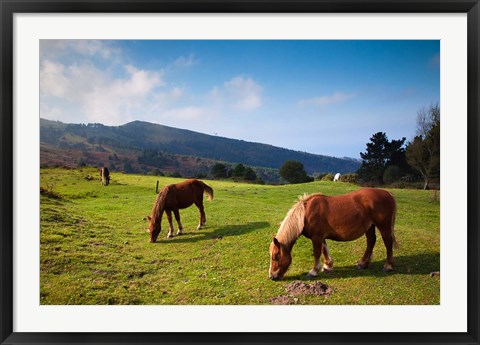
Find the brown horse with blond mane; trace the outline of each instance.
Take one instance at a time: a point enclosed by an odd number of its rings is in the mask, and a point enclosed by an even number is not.
[[[193,204],[197,206],[200,212],[200,221],[197,230],[206,224],[206,218],[203,205],[203,194],[207,193],[209,200],[213,200],[213,189],[201,181],[195,179],[191,179],[175,184],[167,185],[161,189],[157,197],[152,210],[151,216],[147,216],[149,223],[150,242],[156,242],[161,229],[161,223],[163,212],[166,212],[170,227],[167,237],[173,237],[174,228],[172,218],[172,211],[174,214],[179,228],[177,234],[178,235],[183,233],[183,228],[180,219],[179,209],[183,209],[189,207]]]
[[[375,227],[378,228],[386,248],[387,257],[383,270],[387,272],[393,270],[393,254],[392,247],[396,242],[394,234],[394,226],[396,211],[396,202],[392,194],[384,190],[371,188],[366,188],[346,194],[335,196],[328,196],[321,194],[305,195],[298,200],[288,212],[270,246],[270,253],[271,259],[269,273],[269,278],[273,280],[282,279],[292,261],[291,254],[292,248],[299,236],[303,235],[312,240],[314,255],[314,265],[307,276],[312,277],[317,276],[320,270],[328,272],[333,270],[333,262],[326,243],[327,239],[338,241],[350,241],[355,240],[365,234],[367,241],[367,247],[363,256],[357,264],[360,269],[367,268],[370,263],[373,249],[376,241]],[[320,259],[322,252],[324,257],[323,265],[321,268]]]

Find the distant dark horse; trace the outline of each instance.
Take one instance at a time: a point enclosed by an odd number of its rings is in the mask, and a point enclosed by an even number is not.
[[[108,186],[110,182],[110,176],[109,171],[107,167],[103,167],[100,169],[99,170],[101,178],[102,186]]]
[[[357,267],[362,269],[368,267],[376,240],[375,227],[378,228],[386,248],[387,258],[383,268],[384,271],[393,271],[393,259],[392,246],[396,243],[394,235],[394,226],[396,211],[396,203],[394,198],[389,192],[380,189],[366,188],[351,193],[335,196],[326,196],[322,194],[304,195],[288,212],[270,246],[271,262],[269,272],[269,278],[274,280],[281,279],[284,275],[291,263],[291,250],[298,237],[302,234],[312,241],[314,253],[314,265],[307,276],[317,276],[320,270],[329,272],[333,270],[333,263],[325,239],[331,239],[337,241],[352,241],[365,234],[367,241],[367,247],[363,256],[357,264]],[[320,257],[323,252],[324,262],[321,268]]]
[[[206,222],[206,218],[203,205],[203,197],[204,191],[208,196],[211,201],[213,198],[213,189],[201,181],[194,179],[190,179],[177,184],[167,185],[161,189],[154,204],[151,215],[147,217],[149,224],[150,242],[156,242],[161,229],[161,223],[163,212],[166,212],[170,227],[167,237],[173,237],[174,228],[172,218],[172,210],[179,227],[177,234],[182,234],[183,228],[180,219],[179,209],[184,209],[194,204],[199,208],[200,214],[200,221],[197,229],[200,229]]]

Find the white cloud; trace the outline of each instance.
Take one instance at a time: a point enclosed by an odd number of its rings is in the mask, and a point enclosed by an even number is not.
[[[259,108],[262,104],[262,94],[263,88],[252,79],[241,76],[237,76],[225,82],[222,87],[215,86],[210,93],[210,97],[214,99],[215,103],[221,103],[236,110],[245,111],[251,111]]]
[[[188,98],[184,89],[180,87],[175,86],[168,90],[163,90],[154,94],[151,99],[151,106],[149,112],[153,114],[157,114],[166,112],[167,110],[177,106],[178,103],[184,100],[184,98]]]
[[[106,41],[96,40],[70,40],[72,41],[67,41],[71,47],[78,53],[83,55],[92,56],[99,56],[105,59],[112,59],[115,55],[120,54],[121,50]]]
[[[175,102],[179,100],[184,96],[185,96],[185,91],[183,88],[175,86],[170,91],[158,94],[157,97],[158,100],[162,100],[168,103]]]
[[[40,105],[41,110],[39,111],[43,114],[42,117],[43,118],[51,120],[58,120],[62,118],[62,112],[61,108],[57,107],[50,107],[48,104],[42,103]]]
[[[140,70],[131,65],[127,65],[125,68],[129,75],[129,78],[125,79],[116,79],[113,83],[112,87],[117,94],[128,98],[130,97],[141,96],[148,94],[154,87],[158,86],[162,86],[165,84],[161,78],[162,73],[143,70]]]
[[[78,107],[82,117],[79,121],[98,122],[112,125],[121,124],[136,117],[144,108],[155,88],[164,85],[162,77],[162,71],[158,72],[138,69],[132,65],[125,66],[125,76],[114,76],[108,71],[102,70],[90,64],[82,64],[66,65],[48,60],[44,60],[41,66],[40,75],[41,107],[40,111],[42,117],[44,109],[53,109],[56,104],[63,103],[64,109]],[[68,113],[63,117],[69,117]]]
[[[165,121],[169,122],[174,119],[197,121],[216,118],[221,114],[234,111],[245,112],[252,111],[261,107],[263,89],[252,77],[236,76],[214,87],[211,92],[203,95],[189,93],[190,85],[180,86],[166,82],[165,77],[171,69],[172,64],[156,71],[143,69],[133,63],[127,63],[121,48],[113,41],[91,40],[41,40],[40,45],[41,58],[40,77],[40,116],[67,122],[99,122],[108,125],[119,125],[135,119]],[[188,68],[199,63],[194,54],[179,56],[172,65],[177,68]]]
[[[193,54],[188,55],[190,56],[184,57],[186,56],[181,56],[177,58],[174,62],[174,65],[181,68],[188,68],[194,65],[198,64],[198,61]]]
[[[308,99],[303,99],[299,101],[299,105],[301,106],[312,105],[318,106],[335,104],[344,102],[357,96],[356,95],[355,93],[348,93],[338,92],[338,91],[331,95],[320,96]]]
[[[111,41],[99,40],[91,40],[74,39],[70,40],[40,40],[40,50],[42,58],[49,58],[49,59],[76,55],[74,56],[87,57],[99,57],[105,60],[118,61],[118,57],[122,54],[122,50]]]
[[[60,98],[66,96],[65,93],[69,88],[70,79],[65,76],[65,66],[61,64],[51,61],[45,60],[41,66],[40,75],[40,91],[42,95],[49,95]]]

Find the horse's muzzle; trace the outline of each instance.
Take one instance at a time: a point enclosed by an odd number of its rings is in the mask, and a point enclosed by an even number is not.
[[[283,280],[283,277],[276,276],[272,275],[269,275],[269,279],[274,281]]]

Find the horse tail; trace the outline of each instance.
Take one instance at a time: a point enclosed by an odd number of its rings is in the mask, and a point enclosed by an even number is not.
[[[204,194],[205,193],[207,194],[208,198],[210,201],[213,200],[213,189],[209,186],[201,181],[200,181],[202,184],[204,190]]]
[[[390,193],[391,196],[393,200],[393,206],[394,206],[392,214],[391,229],[392,238],[393,240],[393,245],[395,249],[399,248],[399,245],[397,241],[395,236],[394,229],[395,225],[397,208],[396,201],[392,194]]]

